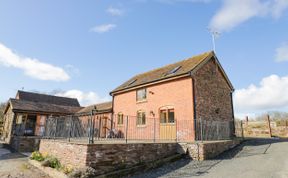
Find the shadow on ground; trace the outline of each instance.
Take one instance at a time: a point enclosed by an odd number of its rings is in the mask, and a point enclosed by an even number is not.
[[[133,176],[135,178],[148,178],[164,177],[175,178],[180,176],[183,177],[200,176],[204,174],[209,173],[209,170],[224,160],[235,159],[243,157],[254,156],[263,154],[267,154],[267,150],[269,149],[272,144],[282,142],[288,142],[288,139],[270,138],[264,139],[266,138],[252,138],[245,141],[241,144],[232,149],[225,152],[215,158],[211,160],[199,161],[194,161],[189,158],[185,158],[172,163],[168,164],[156,169],[145,172],[143,172]]]
[[[22,154],[17,152],[9,147],[9,145],[3,144],[1,144],[0,147],[0,149],[4,149],[10,152],[4,154],[0,154],[0,161],[2,161],[12,159],[14,159],[23,158],[28,157]]]

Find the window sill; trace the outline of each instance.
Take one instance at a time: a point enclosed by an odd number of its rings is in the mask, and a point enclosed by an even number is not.
[[[143,128],[147,127],[147,125],[137,125],[137,128]]]
[[[142,100],[140,101],[136,101],[136,104],[139,104],[149,102],[146,100]]]
[[[118,127],[124,127],[124,124],[117,124]]]

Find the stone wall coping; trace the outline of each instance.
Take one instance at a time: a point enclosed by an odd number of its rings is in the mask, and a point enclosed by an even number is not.
[[[104,145],[136,145],[140,144],[143,145],[160,144],[179,144],[176,142],[154,142],[156,143],[150,142],[144,142],[126,143],[120,142],[122,143],[115,141],[117,142],[111,141],[109,143],[109,141],[106,143],[102,142],[97,143],[97,142],[92,144],[86,143],[79,143],[71,141],[72,142],[62,140],[46,139],[40,139],[44,141],[57,142],[70,144],[77,145],[87,146]]]

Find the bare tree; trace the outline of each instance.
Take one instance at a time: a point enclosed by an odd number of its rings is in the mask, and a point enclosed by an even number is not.
[[[269,115],[271,120],[273,121],[288,120],[288,114],[287,112],[275,111],[269,111],[271,112],[264,113],[256,117],[255,120],[260,121],[265,120],[267,119],[267,115]]]

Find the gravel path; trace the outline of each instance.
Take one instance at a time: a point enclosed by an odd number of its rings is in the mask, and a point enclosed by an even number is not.
[[[28,157],[18,153],[14,153],[9,150],[10,149],[3,148],[3,146],[0,142],[0,178],[50,178],[50,177],[46,175],[36,168],[27,163]]]
[[[287,140],[271,139],[256,139],[245,142],[231,151],[226,152],[213,160],[200,162],[187,159],[183,159],[168,165],[143,173],[134,176],[134,178],[154,178],[158,177],[177,178],[179,177],[184,178],[192,177],[211,178],[231,178],[229,177],[238,178],[288,178],[288,157],[287,159],[288,144]]]

